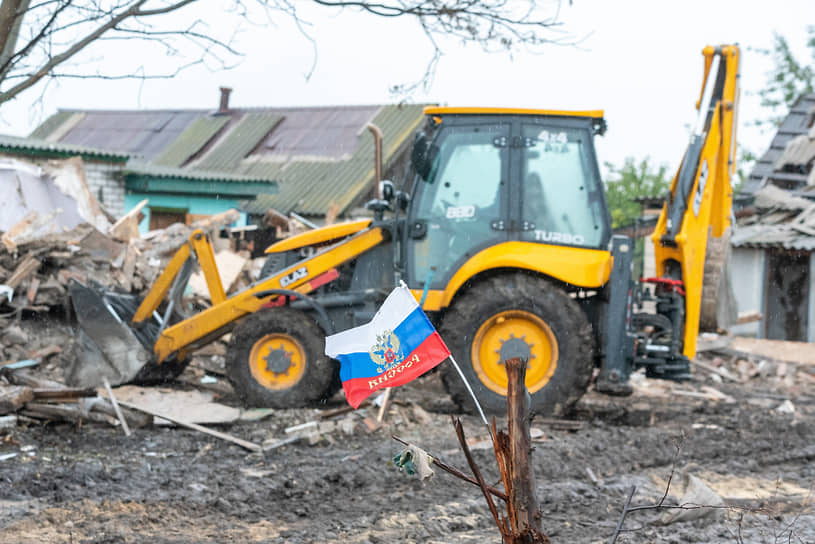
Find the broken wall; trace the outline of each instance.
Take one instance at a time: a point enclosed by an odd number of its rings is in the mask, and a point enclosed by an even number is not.
[[[82,223],[88,223],[103,231],[110,227],[110,222],[104,211],[90,192],[86,182],[84,168],[80,158],[61,161],[51,161],[41,167],[34,164],[13,159],[0,159],[0,192],[4,197],[0,202],[0,232],[6,232],[26,218],[51,217],[44,225],[41,234],[63,230],[70,230]]]

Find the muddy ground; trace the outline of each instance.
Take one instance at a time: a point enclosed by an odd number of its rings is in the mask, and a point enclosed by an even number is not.
[[[0,543],[194,543],[205,542],[336,543],[432,543],[501,542],[480,490],[437,469],[434,478],[424,482],[397,469],[391,460],[402,448],[390,436],[398,435],[452,465],[466,468],[450,419],[454,409],[434,374],[396,390],[395,401],[381,428],[369,431],[361,416],[375,417],[374,410],[338,417],[336,426],[311,444],[306,440],[263,453],[250,453],[240,447],[194,431],[168,427],[141,428],[127,439],[120,429],[97,424],[22,424],[0,435]],[[815,510],[812,505],[815,460],[815,396],[812,383],[758,376],[743,384],[712,382],[709,374],[698,372],[688,391],[711,385],[732,399],[717,400],[687,396],[661,396],[650,382],[631,398],[611,398],[589,392],[571,417],[577,430],[561,430],[561,425],[538,418],[531,422],[536,445],[532,457],[545,533],[556,543],[609,542],[631,487],[637,488],[631,505],[656,505],[666,492],[667,478],[675,471],[665,505],[676,504],[686,475],[693,475],[716,492],[724,506],[716,510],[642,510],[629,513],[617,543],[674,542],[815,542]],[[285,437],[284,428],[318,418],[320,410],[276,411],[263,420],[225,426],[220,429],[256,443]],[[490,483],[498,483],[496,466],[483,426],[477,418],[462,416],[477,461]],[[661,523],[665,516],[708,514],[701,518]],[[343,399],[338,395],[324,409],[342,407]],[[220,400],[235,403],[227,394]]]

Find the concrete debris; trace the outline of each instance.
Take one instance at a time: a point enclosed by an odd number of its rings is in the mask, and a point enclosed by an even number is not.
[[[694,520],[713,515],[721,515],[724,511],[724,501],[715,491],[699,478],[691,474],[686,473],[681,476],[681,494],[676,502],[677,508],[673,508],[663,513],[659,520],[661,524],[665,525],[677,522]]]
[[[34,394],[31,388],[23,386],[9,385],[0,385],[0,415],[6,415],[19,410],[28,402],[34,400]]]
[[[120,404],[125,402],[137,409],[147,409],[157,411],[167,415],[170,419],[156,419],[155,424],[160,425],[170,425],[172,421],[180,420],[188,423],[207,424],[223,424],[237,422],[242,412],[238,409],[215,402],[213,393],[208,391],[182,391],[166,388],[130,386],[122,386],[115,389],[115,395]],[[99,394],[106,395],[106,391],[102,389]]]
[[[700,337],[700,349],[693,363],[696,375],[703,379],[709,379],[718,383],[734,383],[745,384],[757,379],[766,379],[786,387],[796,383],[809,383],[815,363],[815,355],[809,343],[711,335]]]
[[[237,220],[239,212],[232,210],[188,226],[177,224],[143,237],[135,237],[120,224],[114,225],[115,235],[110,235],[88,223],[80,223],[67,229],[58,226],[57,216],[24,217],[20,224],[14,225],[4,234],[4,244],[0,250],[0,304],[15,312],[42,312],[68,308],[68,284],[72,279],[87,284],[92,280],[108,288],[136,294],[145,292],[153,283],[173,254],[187,239],[195,228],[203,228],[221,247],[217,257],[219,265],[223,264],[227,292],[233,292],[251,283],[252,263],[247,257],[231,252],[231,238],[220,238],[221,227]],[[42,230],[37,220],[50,222],[49,228]]]

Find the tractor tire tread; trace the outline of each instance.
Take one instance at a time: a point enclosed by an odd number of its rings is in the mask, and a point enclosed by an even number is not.
[[[506,411],[506,398],[484,387],[480,382],[470,361],[471,340],[485,319],[499,311],[515,308],[531,311],[542,317],[552,329],[558,342],[559,356],[558,367],[549,382],[542,389],[531,396],[530,411],[555,416],[567,414],[584,394],[590,382],[594,366],[595,344],[593,330],[585,314],[575,300],[548,280],[523,273],[512,273],[488,278],[473,285],[455,301],[444,317],[440,332],[459,361],[473,388],[478,390],[479,401],[486,412],[499,414]],[[449,365],[443,365],[442,379],[446,389],[456,403],[468,412],[474,413],[475,407],[466,388],[457,372]]]
[[[337,363],[324,354],[324,333],[321,327],[305,313],[288,307],[262,309],[245,317],[234,327],[226,358],[226,373],[237,395],[245,405],[252,406],[287,409],[315,405],[331,397],[337,390]],[[274,390],[261,385],[254,377],[251,371],[249,360],[252,348],[259,339],[274,332],[288,335],[297,340],[303,348],[306,360],[304,373],[299,381],[287,389]]]

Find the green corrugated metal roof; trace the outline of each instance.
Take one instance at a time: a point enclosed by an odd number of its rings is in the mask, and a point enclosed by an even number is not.
[[[408,143],[423,118],[423,105],[358,106],[240,109],[230,110],[229,114],[213,116],[209,111],[157,112],[98,111],[84,114],[88,118],[69,133],[75,139],[100,140],[100,127],[108,130],[124,122],[134,125],[139,136],[148,122],[165,123],[150,141],[154,159],[146,165],[128,165],[133,173],[181,180],[266,182],[278,184],[279,195],[260,195],[256,201],[245,203],[247,212],[260,214],[271,208],[286,213],[293,211],[306,215],[324,215],[332,204],[339,206],[341,212],[358,203],[372,187],[374,174],[374,145],[372,136],[365,126],[370,121],[382,129],[384,139],[383,162],[386,169],[393,161],[397,150]],[[36,134],[53,136],[80,111],[68,111],[55,114],[36,130]],[[178,129],[177,136],[171,134],[170,128]],[[158,144],[161,135],[168,143]]]
[[[283,213],[294,212],[305,215],[324,215],[333,203],[343,212],[372,187],[374,172],[374,148],[373,137],[366,131],[360,138],[360,145],[349,159],[337,161],[316,161],[294,160],[286,164],[258,161],[241,165],[245,174],[273,178],[279,182],[279,195],[261,195],[254,201],[245,203],[243,209],[251,214],[261,214],[272,208]],[[383,131],[383,162],[386,168],[393,159],[398,148],[408,141],[423,119],[423,105],[383,106],[372,121]]]
[[[127,161],[131,154],[124,152],[118,152],[76,145],[51,142],[33,138],[23,138],[11,136],[0,135],[0,150],[8,153],[44,157],[61,157],[80,156],[84,159],[109,162],[122,163]]]
[[[35,139],[44,140],[73,115],[75,113],[68,111],[61,111],[50,116],[31,133],[28,137]]]
[[[247,156],[274,127],[284,118],[280,115],[265,113],[247,113],[231,127],[228,127],[226,133],[213,148],[204,154],[199,161],[190,166],[197,170],[214,170],[218,171],[234,169],[243,158]]]
[[[230,116],[213,116],[209,117],[200,117],[196,119],[166,148],[152,161],[155,165],[170,167],[179,167],[205,146],[226,124],[230,120]]]
[[[126,176],[134,175],[143,176],[147,176],[155,178],[163,178],[182,179],[194,181],[198,180],[203,181],[216,181],[228,183],[232,182],[237,183],[245,182],[260,183],[267,183],[272,186],[276,185],[276,182],[266,177],[229,173],[230,172],[201,171],[182,168],[177,168],[158,166],[151,163],[136,163],[130,162],[121,172]]]

